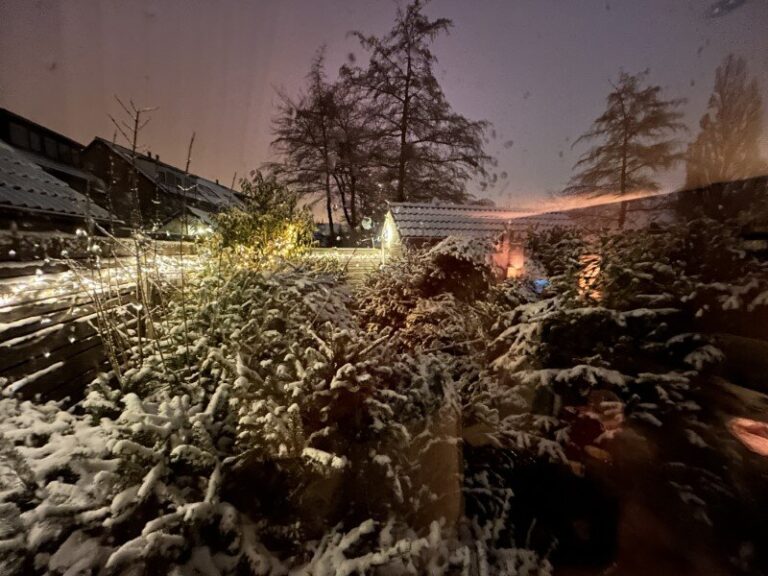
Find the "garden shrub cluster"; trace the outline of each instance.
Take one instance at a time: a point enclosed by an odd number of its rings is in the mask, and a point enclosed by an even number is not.
[[[534,553],[512,546],[498,546],[489,528],[466,526],[474,536],[461,539],[455,528],[462,520],[435,502],[457,500],[445,489],[460,483],[457,425],[460,407],[451,372],[438,355],[418,346],[406,351],[392,336],[392,328],[361,323],[358,301],[337,279],[297,262],[280,267],[218,269],[215,262],[187,281],[185,301],[175,300],[155,326],[155,340],[131,351],[132,360],[119,378],[106,376],[93,383],[85,400],[72,407],[2,400],[4,460],[22,463],[3,486],[3,517],[9,528],[2,536],[5,567],[37,573],[180,574],[368,574],[380,566],[389,573],[456,573],[480,566],[504,568],[510,574],[546,574],[549,564]],[[423,461],[439,462],[446,454],[456,462],[438,482]]]
[[[532,277],[494,282],[484,243],[453,238],[393,260],[356,292],[345,286],[336,267],[294,259],[262,258],[239,265],[210,258],[156,321],[153,340],[129,349],[130,361],[121,374],[105,374],[92,384],[85,399],[72,406],[5,398],[0,401],[0,565],[8,573],[93,574],[476,574],[543,575],[552,572],[552,562],[607,561],[615,543],[618,506],[610,496],[630,476],[656,482],[699,523],[718,525],[759,478],[749,473],[727,477],[725,459],[744,452],[724,433],[709,399],[726,359],[712,333],[746,310],[761,313],[768,304],[765,266],[739,248],[737,232],[727,226],[695,223],[588,239],[563,229],[531,236],[529,251],[551,282],[542,294]],[[653,453],[655,478],[646,475],[642,456]],[[746,516],[741,521],[757,527],[760,518]],[[594,482],[603,473],[607,486]]]

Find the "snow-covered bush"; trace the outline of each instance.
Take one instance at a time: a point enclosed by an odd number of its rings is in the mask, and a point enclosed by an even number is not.
[[[531,231],[526,240],[526,252],[530,258],[530,262],[525,265],[527,269],[539,269],[545,276],[548,281],[551,291],[562,296],[568,295],[573,297],[584,292],[579,287],[579,277],[583,275],[590,253],[590,247],[589,243],[578,230],[571,228],[554,227],[548,229]]]
[[[261,267],[271,265],[281,259],[294,258],[304,253],[312,245],[314,226],[310,210],[299,206],[299,197],[296,192],[278,182],[273,175],[265,175],[260,172],[252,172],[249,179],[241,179],[242,194],[247,204],[242,208],[234,208],[218,215],[214,231],[209,242],[210,251],[216,258],[231,257],[240,265],[246,262],[251,266]]]
[[[736,506],[727,471],[733,454],[734,440],[719,427],[712,404],[724,358],[710,332],[727,331],[764,337],[765,294],[768,278],[765,265],[744,250],[739,224],[697,220],[666,227],[657,227],[559,245],[539,242],[539,258],[556,278],[551,298],[500,315],[489,350],[493,365],[529,403],[521,412],[545,415],[551,420],[548,437],[561,445],[563,455],[576,470],[602,469],[602,463],[617,460],[627,462],[653,451],[654,465],[668,478],[665,484],[689,509],[692,517],[709,524]],[[588,271],[584,256],[593,255],[598,266]]]
[[[481,238],[475,239],[448,237],[429,249],[408,251],[405,255],[392,258],[382,269],[370,277],[357,296],[359,313],[364,324],[378,328],[387,326],[397,331],[405,327],[409,320],[411,325],[419,318],[424,318],[427,308],[436,311],[445,303],[450,307],[456,305],[466,312],[471,304],[484,300],[488,292],[493,286],[492,266],[490,261],[493,245],[489,240]]]
[[[518,556],[514,550],[479,549],[456,537],[453,526],[461,521],[458,494],[461,472],[457,445],[459,402],[452,385],[453,376],[440,354],[417,347],[405,352],[385,331],[363,330],[346,289],[327,276],[289,266],[278,270],[219,269],[214,261],[202,274],[187,277],[186,297],[173,300],[157,325],[154,340],[128,351],[133,356],[120,377],[96,380],[85,400],[67,412],[62,406],[3,400],[0,451],[16,472],[0,495],[3,523],[0,544],[8,552],[6,565],[31,573],[65,574],[88,570],[113,574],[285,574],[297,569],[319,573],[350,573],[386,565],[387,573],[444,573],[479,562],[516,574],[543,574],[548,567],[531,554]]]

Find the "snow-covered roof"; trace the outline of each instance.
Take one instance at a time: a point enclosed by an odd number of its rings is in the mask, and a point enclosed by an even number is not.
[[[509,223],[510,229],[534,228],[539,230],[544,229],[566,227],[571,227],[576,225],[574,214],[564,211],[554,211],[528,215],[513,219]]]
[[[390,212],[401,239],[436,239],[451,236],[477,237],[492,236],[503,232],[510,220],[531,214],[524,211],[475,205],[459,205],[428,203],[390,203]]]
[[[165,163],[155,158],[143,155],[137,155],[136,160],[137,171],[147,178],[164,191],[172,195],[185,196],[189,199],[205,202],[217,210],[223,210],[234,207],[240,207],[244,205],[234,190],[202,177],[192,174],[185,175],[190,185],[180,187],[166,184],[160,180],[159,176],[161,171],[171,172],[180,177],[184,175],[180,169]],[[101,138],[94,139],[107,146],[111,151],[130,163],[132,162],[132,153],[129,149]]]
[[[10,209],[17,211],[82,218],[89,216],[102,220],[110,219],[109,212],[95,204],[84,195],[72,189],[64,182],[44,171],[41,167],[27,159],[24,155],[5,143],[0,141],[0,208]]]
[[[215,218],[213,214],[204,210],[199,209],[188,205],[187,209],[191,214],[207,225],[212,226],[215,224]]]

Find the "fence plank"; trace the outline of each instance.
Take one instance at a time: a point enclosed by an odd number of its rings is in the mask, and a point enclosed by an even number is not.
[[[43,261],[11,262],[0,263],[0,384],[26,397],[42,394],[44,398],[80,397],[85,387],[99,372],[110,369],[106,350],[98,330],[98,320],[103,310],[123,330],[138,328],[139,320],[129,306],[136,301],[136,265],[134,256],[100,260],[100,269],[87,269],[94,261],[76,263],[74,271],[60,261],[52,263]],[[178,279],[180,270],[196,262],[195,250],[183,247],[186,257],[178,258],[179,242],[157,244],[156,251],[172,255],[166,256],[151,254],[146,258],[152,286],[166,287]]]

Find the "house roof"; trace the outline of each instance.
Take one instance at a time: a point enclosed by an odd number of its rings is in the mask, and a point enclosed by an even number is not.
[[[22,150],[15,150],[30,161],[40,166],[47,171],[50,170],[69,175],[84,181],[90,182],[94,190],[103,192],[104,188],[104,184],[102,180],[89,172],[73,167],[73,166],[52,160],[42,155],[34,153],[30,151]]]
[[[211,226],[215,225],[215,219],[214,215],[209,212],[190,206],[186,207],[190,213],[202,222],[207,225]]]
[[[531,214],[524,211],[474,205],[461,205],[418,203],[390,203],[390,211],[401,239],[435,239],[450,236],[478,237],[495,235],[503,232],[507,223],[516,218]]]
[[[138,172],[169,194],[186,197],[188,199],[205,202],[217,210],[221,210],[233,207],[243,207],[243,203],[234,190],[202,177],[189,173],[187,177],[193,180],[195,185],[184,187],[168,185],[160,181],[158,173],[153,173],[152,168],[147,168],[146,165],[153,165],[157,168],[182,176],[184,173],[181,169],[160,161],[159,159],[140,154],[136,158],[136,167]],[[93,142],[100,142],[127,162],[132,163],[132,153],[129,149],[122,146],[97,137]]]
[[[15,113],[7,109],[0,107],[0,116],[4,116],[13,121],[33,127],[38,131],[50,136],[54,137],[57,141],[66,143],[79,151],[84,148],[83,144],[76,141],[71,138],[53,130],[30,119]]]
[[[545,229],[559,227],[570,227],[576,225],[574,214],[564,211],[554,211],[528,215],[512,219],[509,223],[509,228],[516,230],[527,228]]]
[[[84,195],[72,189],[65,183],[46,172],[39,166],[30,161],[21,153],[3,142],[0,142],[0,208],[10,209],[18,211],[82,218],[90,216],[102,220],[111,219],[109,212],[95,204]]]

